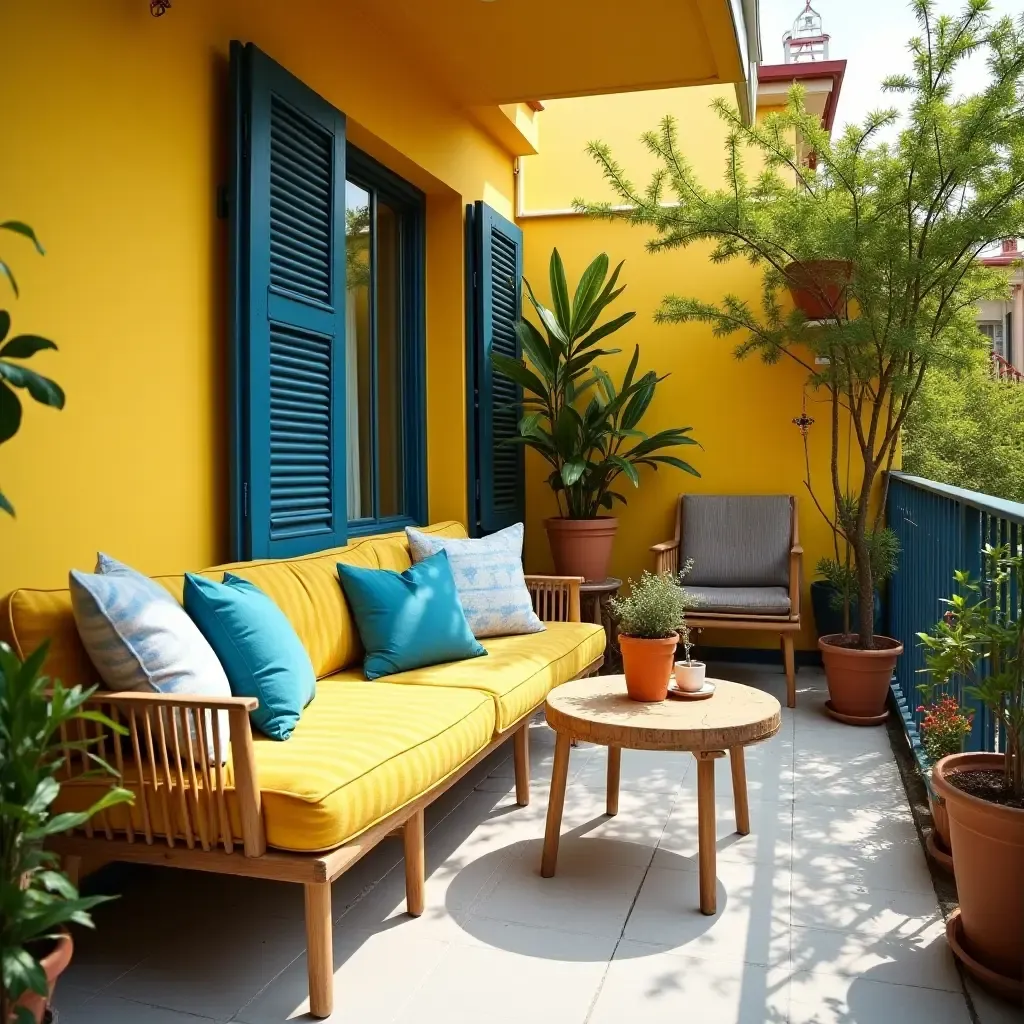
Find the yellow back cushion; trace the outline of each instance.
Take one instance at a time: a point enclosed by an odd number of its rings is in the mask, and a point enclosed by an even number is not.
[[[285,613],[307,651],[318,678],[335,673],[361,660],[363,653],[359,637],[339,583],[336,566],[340,562],[366,567],[405,571],[411,563],[405,532],[361,539],[346,546],[288,560],[272,560],[226,564],[203,570],[201,574],[219,582],[226,570],[253,583],[271,597]],[[49,637],[51,646],[46,666],[47,673],[68,685],[97,683],[98,677],[78,637],[68,589],[50,591],[23,589],[12,592],[4,600],[0,622],[0,633],[23,658]],[[423,528],[427,532],[449,537],[466,537],[465,530],[460,523],[446,522]],[[183,595],[184,575],[153,577],[180,602]]]

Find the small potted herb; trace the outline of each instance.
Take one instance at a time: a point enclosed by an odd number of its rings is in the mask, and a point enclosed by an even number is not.
[[[628,695],[635,701],[654,702],[666,699],[685,611],[693,602],[685,593],[678,577],[668,573],[656,574],[645,570],[637,583],[630,580],[631,594],[622,598],[612,599],[610,608],[618,621],[620,646]]]
[[[917,710],[925,715],[921,724],[923,750],[929,766],[933,766],[944,757],[962,752],[964,739],[972,728],[973,714],[961,707],[956,698],[948,695],[932,703],[920,706]],[[935,831],[929,838],[928,846],[929,852],[937,862],[948,870],[952,870],[952,861],[949,831],[949,821],[945,803],[935,792],[928,777],[926,781],[929,795],[929,802]]]

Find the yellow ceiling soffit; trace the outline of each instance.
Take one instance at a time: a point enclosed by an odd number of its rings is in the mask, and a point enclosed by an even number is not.
[[[539,113],[526,103],[472,106],[468,108],[471,116],[488,134],[512,156],[521,156],[534,154],[539,151]]]

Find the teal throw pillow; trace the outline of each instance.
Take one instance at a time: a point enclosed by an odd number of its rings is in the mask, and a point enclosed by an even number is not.
[[[441,550],[400,574],[391,570],[374,570],[338,563],[339,578],[352,610],[365,651],[364,670],[368,680],[421,667],[486,655],[486,650],[474,637],[460,602],[446,552]]]
[[[303,709],[315,696],[315,674],[309,657],[288,619],[273,600],[252,583],[227,573],[222,584],[194,574],[186,573],[184,588],[184,607],[217,655],[226,672],[232,695],[258,698],[259,706],[250,716],[253,725],[272,739],[287,740],[298,722]]]

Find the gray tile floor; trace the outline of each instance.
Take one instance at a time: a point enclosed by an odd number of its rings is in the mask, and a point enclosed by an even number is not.
[[[427,910],[418,920],[406,918],[400,844],[388,840],[334,885],[336,1021],[354,1024],[512,1024],[611,1024],[695,1020],[705,1024],[970,1024],[971,1018],[886,732],[840,726],[823,715],[824,683],[819,671],[800,672],[798,710],[784,712],[783,729],[770,741],[747,751],[752,834],[735,835],[728,765],[718,761],[718,914],[710,919],[697,912],[696,773],[691,755],[624,751],[619,815],[604,816],[605,749],[591,746],[573,748],[557,877],[541,880],[538,871],[554,736],[541,721],[531,729],[533,801],[525,810],[514,805],[511,751],[500,750],[429,810]],[[98,932],[78,936],[75,960],[60,984],[56,1002],[60,1024],[182,1024],[213,1020],[273,1024],[307,1017],[302,892],[294,886],[142,867],[124,872],[122,898],[97,913]],[[732,665],[717,673],[783,695],[779,671]],[[1014,1014],[982,993],[973,992],[982,1024],[1002,1024]]]

